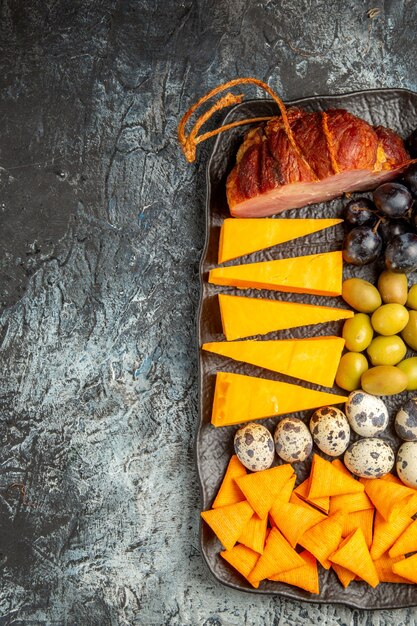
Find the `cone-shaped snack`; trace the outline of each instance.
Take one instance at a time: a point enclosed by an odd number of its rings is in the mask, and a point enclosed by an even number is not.
[[[237,479],[236,482],[255,512],[263,519],[267,517],[268,513],[272,506],[276,497],[282,490],[288,481],[293,478],[294,470],[290,464],[285,464],[259,472],[248,474]]]
[[[393,482],[379,479],[367,480],[365,487],[366,493],[379,513],[383,516],[386,521],[390,521],[400,510],[403,504],[411,498],[416,493],[411,489],[403,485],[399,485]]]
[[[290,498],[290,502],[299,506],[301,506],[310,511],[319,512],[321,516],[321,521],[327,518],[327,516],[323,513],[314,507],[310,505],[307,501],[303,500],[294,492],[293,492]]]
[[[375,568],[377,572],[380,582],[403,583],[408,584],[412,584],[412,582],[394,573],[392,569],[394,564],[399,561],[404,560],[405,556],[390,558],[386,552],[385,554],[378,559],[374,561]]]
[[[357,575],[344,567],[341,566],[334,563],[332,563],[332,567],[337,575],[344,588],[347,588],[350,583],[355,579],[356,576]]]
[[[239,460],[237,456],[233,455],[230,460],[224,478],[211,508],[216,508],[239,502],[246,499],[234,480],[237,478],[246,475],[246,469]]]
[[[381,558],[383,554],[389,550],[394,543],[411,523],[413,520],[407,515],[401,513],[388,523],[379,512],[375,513],[373,540],[370,552],[371,556],[374,560]]]
[[[220,556],[225,560],[244,577],[248,580],[248,576],[254,567],[260,555],[246,546],[241,544],[237,544],[230,550],[220,552]],[[250,583],[256,588],[260,585],[257,581],[256,583]]]
[[[270,516],[277,527],[288,541],[292,547],[295,547],[299,539],[308,529],[321,522],[323,518],[323,514],[310,507],[310,510],[293,503],[276,502],[270,510]]]
[[[329,560],[349,570],[367,582],[374,588],[379,584],[379,579],[367,547],[362,530],[358,528],[341,543],[337,551],[330,556]]]
[[[357,492],[359,493],[334,496],[331,497],[329,511],[331,514],[339,510],[341,510],[347,513],[352,513],[358,511],[362,511],[371,509],[374,510],[374,507],[371,501],[365,492]]]
[[[394,573],[414,583],[417,583],[417,554],[410,557],[395,563],[392,568]]]
[[[310,476],[310,488],[308,496],[309,500],[327,496],[341,495],[351,493],[355,493],[364,491],[364,487],[360,482],[336,468],[332,463],[315,454],[313,459]]]
[[[314,556],[307,551],[304,551],[300,553],[301,558],[305,561],[305,565],[270,577],[270,580],[286,583],[303,589],[311,593],[318,594],[319,592],[319,583],[317,562]]]
[[[244,528],[253,514],[253,509],[247,501],[245,501],[210,510],[200,513],[202,517],[211,528],[218,538],[226,550],[230,550],[237,541]]]
[[[270,532],[266,541],[264,551],[257,562],[248,579],[252,584],[260,581],[282,572],[288,571],[297,567],[304,566],[305,562],[295,550],[290,545],[280,532],[274,527]]]
[[[363,532],[368,549],[371,547],[373,538],[373,531],[374,509],[366,509],[368,510],[357,511],[347,514],[342,533],[342,537],[346,537],[359,527],[362,531]]]
[[[284,484],[280,490],[276,495],[276,500],[287,502],[289,501],[292,494],[296,479],[297,478],[295,472],[292,477]]]
[[[402,534],[395,542],[389,551],[389,556],[392,558],[407,554],[413,552],[417,552],[417,521],[414,521],[408,526]]]
[[[329,569],[331,565],[328,557],[337,550],[341,540],[345,514],[338,512],[309,529],[299,540],[299,544],[313,554],[325,569]]]
[[[263,551],[265,543],[268,517],[261,519],[255,512],[238,538],[238,542],[258,553],[261,554]]]
[[[314,499],[309,499],[308,497],[310,486],[310,478],[308,478],[298,486],[294,491],[297,496],[303,500],[311,504],[320,510],[327,514],[329,511],[329,503],[330,499],[328,495],[320,498]]]

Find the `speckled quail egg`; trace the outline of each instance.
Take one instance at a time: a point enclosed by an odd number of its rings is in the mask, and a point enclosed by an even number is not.
[[[313,442],[309,431],[304,422],[297,418],[293,417],[286,417],[279,422],[274,433],[275,448],[278,456],[287,462],[291,463],[303,461],[311,454]]]
[[[400,438],[406,441],[412,441],[417,440],[417,396],[408,400],[400,409],[397,413],[395,420],[395,430]]]
[[[384,440],[377,438],[365,438],[357,441],[349,447],[344,456],[344,461],[345,465],[349,471],[357,476],[368,478],[378,478],[390,472],[394,464],[395,456],[391,447]]]
[[[398,475],[402,482],[409,487],[417,489],[417,441],[410,441],[402,444],[397,453],[396,467]]]
[[[258,471],[267,469],[272,465],[274,458],[274,444],[272,436],[268,429],[264,426],[254,423],[249,423],[236,431],[234,439],[234,447],[236,455],[244,466],[248,469],[254,471]]]
[[[349,444],[350,434],[350,427],[345,415],[340,409],[329,406],[318,408],[313,414],[310,421],[310,429],[314,442],[322,452],[333,457],[339,456],[344,453]]]
[[[375,437],[382,433],[388,425],[389,417],[387,408],[381,398],[375,396],[360,390],[352,392],[349,396],[345,406],[346,415],[351,427],[355,432],[363,437]]]

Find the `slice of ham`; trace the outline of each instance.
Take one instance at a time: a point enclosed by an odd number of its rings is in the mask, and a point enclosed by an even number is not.
[[[381,126],[373,127],[365,121],[342,109],[331,109],[324,112],[307,112],[297,109],[289,109],[287,114],[292,136],[295,141],[291,141],[281,119],[275,116],[266,125],[249,130],[238,152],[236,164],[228,177],[226,186],[228,203],[232,215],[238,217],[260,217],[274,215],[286,210],[332,199],[348,192],[369,190],[394,178],[406,168],[411,161],[401,138],[391,130]]]

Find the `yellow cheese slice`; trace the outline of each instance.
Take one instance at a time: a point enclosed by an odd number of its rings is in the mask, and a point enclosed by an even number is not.
[[[202,349],[239,361],[248,363],[327,387],[333,387],[335,377],[344,345],[344,339],[338,337],[328,336],[300,339],[261,341],[217,342],[203,344]]]
[[[217,372],[211,423],[215,426],[226,426],[269,417],[346,402],[347,397],[308,389],[296,385],[232,373],[224,372]]]
[[[224,220],[220,233],[219,252],[218,263],[220,264],[238,257],[298,238],[334,226],[344,221],[340,219],[288,219],[280,218],[276,219],[260,218],[249,219],[229,218]]]
[[[334,296],[341,295],[343,262],[341,251],[330,252],[241,265],[237,265],[212,269],[209,274],[209,282],[218,285],[232,286],[240,288],[268,289],[287,292],[314,294],[328,296]]]
[[[241,338],[297,327],[329,322],[353,317],[353,311],[345,309],[312,305],[308,304],[288,302],[223,294],[218,295],[223,331],[228,341]]]

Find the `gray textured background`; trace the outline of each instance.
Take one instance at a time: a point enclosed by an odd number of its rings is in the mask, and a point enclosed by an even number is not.
[[[199,497],[193,454],[193,438],[197,418],[195,317],[198,300],[198,264],[203,244],[204,170],[209,147],[201,149],[197,166],[186,165],[176,143],[176,124],[186,108],[208,89],[235,76],[253,75],[266,81],[285,98],[386,86],[417,89],[415,69],[417,8],[414,1],[357,1],[138,0],[124,1],[4,0],[1,4],[0,43],[0,288],[1,387],[0,392],[0,625],[200,625],[211,626],[321,624],[415,625],[417,609],[367,613],[338,606],[310,605],[248,595],[222,587],[209,574],[198,551]],[[380,13],[371,19],[366,11],[377,6]],[[26,495],[11,484],[25,484]]]

